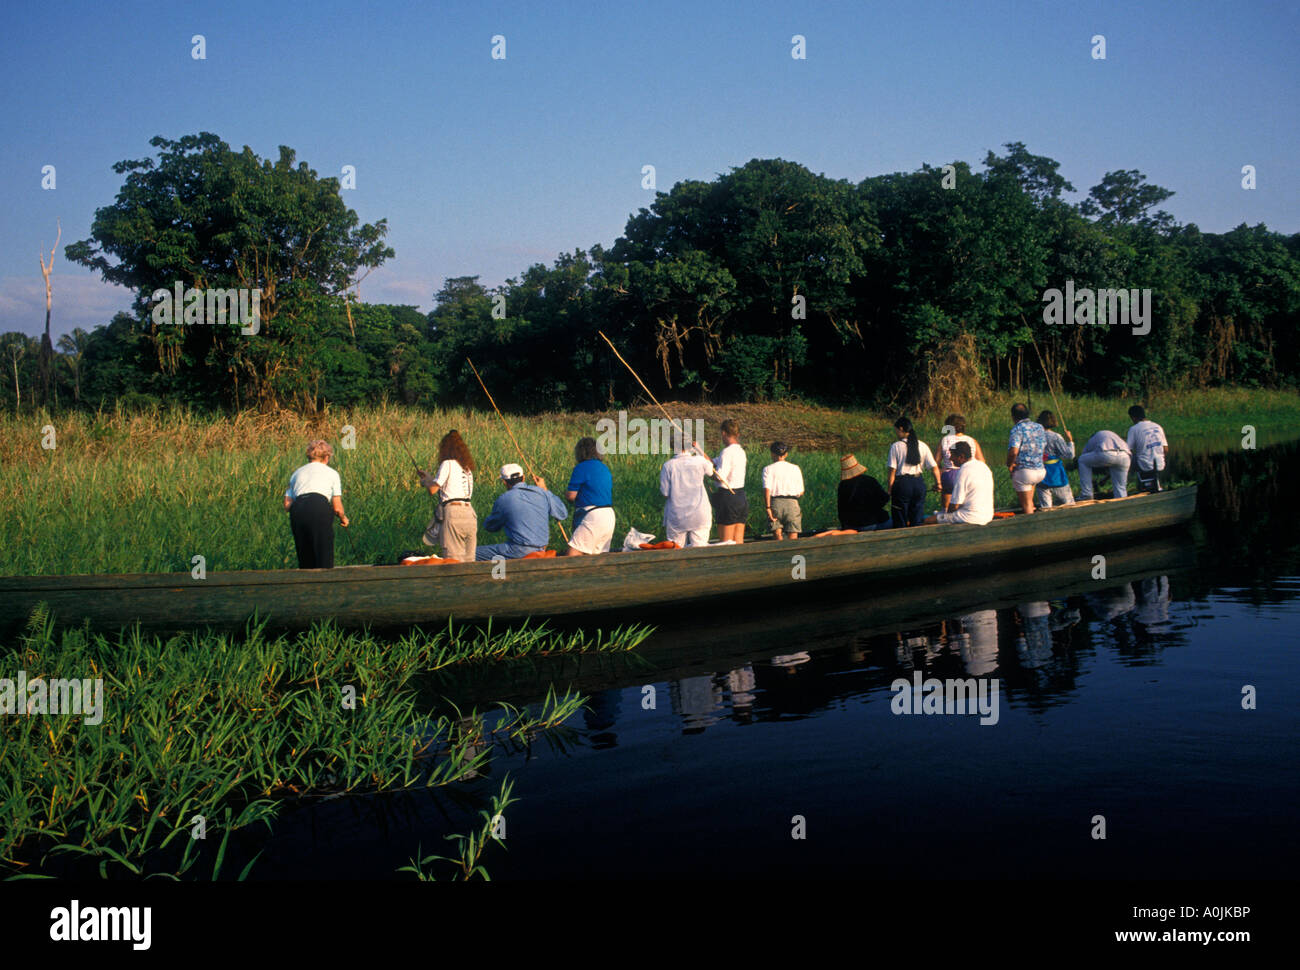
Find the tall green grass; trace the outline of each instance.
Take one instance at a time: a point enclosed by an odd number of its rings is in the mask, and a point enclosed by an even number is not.
[[[281,497],[292,470],[304,462],[303,448],[308,437],[325,437],[333,443],[351,529],[336,529],[336,562],[341,565],[392,561],[397,552],[422,548],[420,537],[433,512],[433,501],[419,486],[401,439],[430,470],[437,441],[450,427],[460,429],[480,465],[473,504],[482,524],[500,490],[494,469],[520,458],[494,413],[377,408],[312,417],[242,415],[226,419],[199,417],[182,411],[140,416],[121,414],[4,417],[0,429],[0,575],[183,571],[197,554],[205,557],[208,570],[293,568],[297,564]],[[726,407],[676,402],[668,406],[674,417],[705,419],[705,448],[718,451],[717,419],[736,414],[749,455],[750,529],[767,528],[757,496],[771,438],[781,437],[794,444],[790,459],[803,469],[807,491],[802,503],[805,528],[833,526],[840,452],[851,451],[883,484],[894,416],[793,404]],[[1239,447],[1243,424],[1256,427],[1261,445],[1293,437],[1300,426],[1300,397],[1289,393],[1225,389],[1164,395],[1149,403],[1150,416],[1165,425],[1173,448]],[[595,421],[611,414],[510,416],[515,436],[553,492],[562,493],[573,465],[572,448],[579,435],[596,435]],[[608,455],[614,478],[617,539],[630,527],[662,536],[658,471],[666,455]],[[1010,396],[968,413],[968,430],[981,442],[994,475],[999,505],[1015,501],[1004,463]],[[1079,447],[1100,427],[1125,433],[1128,401],[1066,396],[1059,405]],[[936,448],[942,415],[917,422],[922,438]],[[41,449],[41,428],[48,423],[56,427],[57,448]],[[1037,392],[1029,402],[1034,410],[1055,408],[1049,396]],[[344,426],[355,428],[355,449],[340,448]],[[637,409],[633,416],[657,418],[658,411]],[[480,529],[480,543],[501,539]],[[553,545],[560,548],[560,532],[553,528]]]
[[[562,725],[585,701],[576,694],[551,692],[536,708],[433,714],[433,702],[418,690],[417,674],[466,660],[598,649],[631,650],[649,634],[645,627],[565,635],[539,626],[493,632],[449,627],[432,634],[416,630],[392,642],[323,625],[294,637],[268,637],[256,626],[239,636],[194,634],[166,639],[127,632],[112,638],[78,629],[60,629],[39,609],[16,645],[0,649],[0,676],[14,678],[21,669],[31,678],[103,678],[103,723],[87,724],[78,714],[17,714],[0,718],[0,876],[96,871],[105,876],[220,877],[230,833],[256,824],[270,825],[284,802],[350,792],[375,792],[444,786],[480,773],[497,744],[515,744]],[[199,815],[206,821],[206,840],[190,838]]]

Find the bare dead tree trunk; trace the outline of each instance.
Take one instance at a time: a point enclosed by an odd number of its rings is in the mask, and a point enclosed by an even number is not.
[[[52,398],[51,389],[53,374],[53,347],[50,334],[51,322],[52,294],[51,276],[58,244],[61,238],[61,224],[57,224],[56,241],[51,250],[48,266],[42,253],[37,253],[45,285],[46,299],[46,316],[39,357],[38,378],[42,403],[48,406]]]

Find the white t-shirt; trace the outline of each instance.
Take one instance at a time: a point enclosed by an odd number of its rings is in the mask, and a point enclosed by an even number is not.
[[[1131,450],[1124,440],[1115,433],[1108,430],[1101,430],[1088,439],[1082,453],[1109,451],[1127,452]]]
[[[764,467],[762,474],[762,487],[770,492],[770,497],[800,497],[805,489],[801,468],[785,460],[774,462]]]
[[[1168,443],[1164,432],[1161,426],[1149,420],[1144,420],[1131,426],[1128,432],[1127,441],[1128,448],[1133,452],[1137,467],[1144,471],[1165,469],[1165,461],[1163,449]]]
[[[962,506],[954,512],[939,514],[939,521],[949,523],[987,524],[992,521],[994,509],[994,480],[988,465],[977,459],[971,459],[960,467],[951,500],[953,504]]]
[[[472,497],[473,483],[473,474],[462,467],[459,462],[453,459],[449,459],[442,462],[438,468],[435,481],[441,492],[440,500],[445,501],[468,500]]]
[[[320,461],[311,461],[295,470],[292,475],[284,496],[292,500],[306,494],[320,494],[329,500],[342,494],[340,477],[337,471]]]
[[[747,454],[737,442],[726,446],[713,461],[725,484],[729,487],[736,490],[743,489],[745,480],[747,464]]]
[[[937,467],[933,454],[926,443],[918,440],[918,447],[921,461],[919,465],[906,465],[907,443],[906,439],[894,442],[889,451],[888,467],[896,470],[897,475],[915,475]]]
[[[940,442],[939,465],[941,471],[950,471],[955,467],[951,460],[951,449],[954,444],[960,441],[965,441],[969,445],[972,458],[976,457],[977,449],[977,444],[974,438],[965,434],[954,433],[943,437]]]
[[[712,523],[712,508],[703,482],[713,474],[712,460],[699,455],[682,453],[665,462],[662,467],[660,477],[660,492],[666,499],[663,521],[667,533],[680,533],[708,529]]]

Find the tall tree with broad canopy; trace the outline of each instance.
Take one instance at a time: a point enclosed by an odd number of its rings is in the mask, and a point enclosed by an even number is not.
[[[104,279],[134,290],[136,316],[149,327],[160,370],[173,388],[213,402],[268,407],[309,402],[313,387],[302,364],[314,351],[317,338],[313,324],[324,310],[340,301],[358,271],[380,265],[395,253],[381,242],[387,230],[386,220],[361,225],[358,215],[343,203],[336,178],[321,178],[283,145],[275,162],[260,158],[248,147],[237,153],[216,135],[206,132],[173,141],[159,136],[150,140],[159,157],[118,162],[113,171],[127,176],[114,204],[97,209],[89,238],[66,246],[67,259],[98,271]],[[200,290],[260,290],[260,333],[243,334],[238,323],[206,319],[204,326],[158,326],[149,319],[152,293],[179,285]]]

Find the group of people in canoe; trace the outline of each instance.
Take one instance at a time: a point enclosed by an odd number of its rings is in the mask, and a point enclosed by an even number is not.
[[[478,518],[471,503],[477,466],[465,441],[455,429],[441,438],[434,472],[417,469],[420,484],[435,500],[435,515],[423,536],[424,545],[441,549],[443,559],[464,562],[549,556],[550,520],[566,521],[573,506],[573,532],[567,543],[566,556],[597,555],[610,551],[615,529],[612,474],[593,437],[581,437],[574,448],[574,465],[561,501],[538,475],[528,482],[523,467],[509,462],[498,470],[503,489],[482,525],[487,532],[504,532],[505,541],[478,545]],[[936,456],[905,416],[893,424],[897,439],[887,452],[888,483],[883,487],[852,454],[843,456],[837,498],[838,534],[935,524],[986,524],[994,518],[994,481],[980,444],[967,433],[963,415],[948,415]],[[724,447],[712,459],[677,430],[673,456],[663,463],[659,478],[665,538],[659,549],[708,545],[714,523],[721,543],[743,543],[750,508],[746,488],[748,456],[740,441],[738,422],[730,418],[719,425]],[[1021,513],[1075,502],[1065,464],[1077,456],[1072,434],[1058,432],[1056,415],[1045,410],[1033,421],[1025,404],[1012,406],[1006,461]],[[308,462],[294,471],[284,495],[300,569],[333,567],[333,518],[347,528],[340,476],[329,465],[332,447],[316,439],[307,445]],[[1107,429],[1096,432],[1077,455],[1081,500],[1093,499],[1093,475],[1108,471],[1116,498],[1126,496],[1130,469],[1135,465],[1141,491],[1159,491],[1168,453],[1165,432],[1136,405],[1128,410],[1132,423],[1126,439]],[[804,532],[800,500],[804,494],[804,477],[782,441],[769,445],[771,459],[759,476],[764,511],[774,539],[796,539]],[[930,475],[941,498],[941,511],[926,517],[923,511]]]

